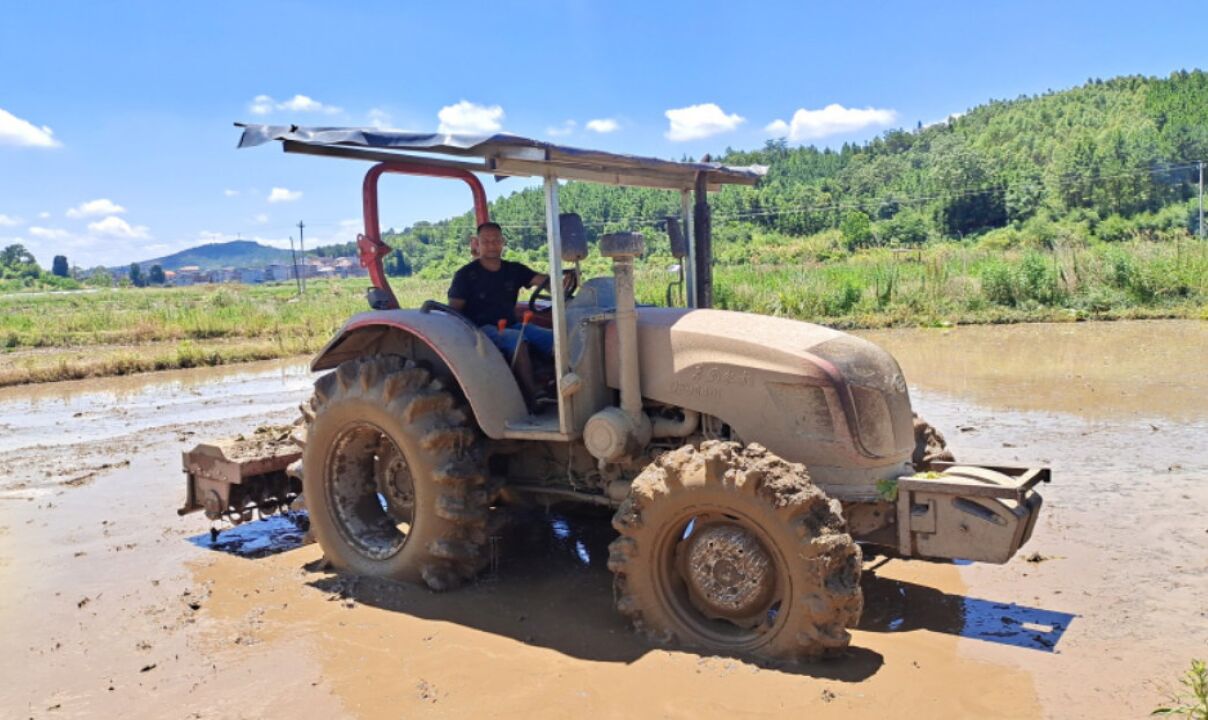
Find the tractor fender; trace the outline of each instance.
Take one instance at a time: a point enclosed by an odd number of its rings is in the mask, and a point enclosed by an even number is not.
[[[439,370],[446,370],[462,391],[483,433],[493,439],[503,439],[506,423],[526,417],[527,410],[518,386],[503,355],[483,333],[461,318],[440,312],[398,309],[365,312],[352,317],[311,362],[311,371],[331,370],[347,360],[378,354],[400,354],[418,361],[426,360]]]

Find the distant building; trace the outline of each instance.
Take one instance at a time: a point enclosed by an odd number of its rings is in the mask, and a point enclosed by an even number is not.
[[[201,270],[199,266],[193,265],[179,267],[175,272],[169,283],[176,286],[188,286],[200,282],[205,282],[209,279]],[[173,275],[172,271],[165,271],[166,277]]]
[[[368,272],[365,268],[361,267],[358,257],[337,257],[332,264],[341,278],[367,276]]]
[[[266,281],[286,281],[295,279],[295,274],[294,267],[290,265],[275,263],[267,266],[264,273]]]
[[[258,268],[241,268],[236,271],[236,280],[241,283],[246,284],[256,284],[264,282],[265,274],[263,270]]]

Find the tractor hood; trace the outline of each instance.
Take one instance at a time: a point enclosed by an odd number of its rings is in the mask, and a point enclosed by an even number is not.
[[[641,392],[647,400],[695,410],[722,419],[746,442],[757,442],[785,458],[817,467],[884,466],[909,460],[913,447],[912,413],[905,381],[897,363],[887,352],[868,341],[812,323],[732,311],[641,308],[637,311]],[[611,323],[605,334],[607,381],[612,388],[619,387],[617,336]]]

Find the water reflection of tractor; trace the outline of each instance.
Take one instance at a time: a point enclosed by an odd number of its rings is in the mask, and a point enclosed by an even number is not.
[[[755,185],[764,168],[667,161],[561,147],[508,135],[473,137],[339,129],[245,126],[241,147],[281,140],[287,152],[370,161],[363,189],[365,231],[357,246],[370,275],[369,311],[353,317],[311,363],[322,374],[302,409],[300,485],[315,536],[329,562],[344,572],[406,580],[444,591],[472,579],[487,565],[499,520],[510,503],[578,503],[615,509],[609,567],[615,573],[617,608],[653,640],[786,661],[832,654],[845,648],[862,611],[860,542],[904,556],[1006,562],[1029,537],[1042,502],[1032,487],[1048,478],[1048,469],[955,465],[937,432],[913,415],[905,380],[893,357],[868,341],[807,322],[712,309],[709,192],[727,184]],[[544,178],[549,274],[555,279],[594,250],[612,261],[613,275],[584,280],[575,293],[552,292],[545,303],[533,303],[554,335],[550,402],[528,403],[507,359],[477,327],[444,303],[429,301],[418,309],[400,309],[383,273],[382,258],[392,250],[379,237],[378,180],[386,172],[459,179],[470,185],[477,222],[489,221],[486,197],[477,174]],[[633,261],[645,253],[645,238],[635,233],[605,234],[591,243],[580,218],[559,212],[559,179],[658,188],[681,193],[682,215],[668,222],[671,250],[686,270],[687,308],[636,306]],[[283,506],[300,487],[284,473],[289,452],[233,459],[210,445],[185,455],[190,485],[185,509],[239,521],[252,510]]]

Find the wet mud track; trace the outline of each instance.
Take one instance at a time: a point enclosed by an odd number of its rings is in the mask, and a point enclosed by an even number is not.
[[[1055,469],[1040,523],[1026,551],[1003,567],[867,558],[863,580],[867,608],[846,659],[789,669],[649,647],[616,614],[605,546],[612,537],[606,515],[530,513],[500,544],[494,571],[464,591],[440,595],[412,586],[339,576],[324,570],[316,545],[302,545],[297,524],[277,517],[212,537],[202,516],[175,517],[184,494],[179,454],[200,439],[293,420],[310,378],[297,362],[0,390],[0,717],[365,717],[564,716],[751,717],[808,713],[824,717],[1109,717],[1146,715],[1208,639],[1208,387],[1196,368],[1208,354],[1206,323],[1156,322],[867,333],[899,357],[920,412],[943,430],[960,458],[989,461],[1049,461]],[[1175,347],[1144,373],[1137,373],[1136,346]]]

